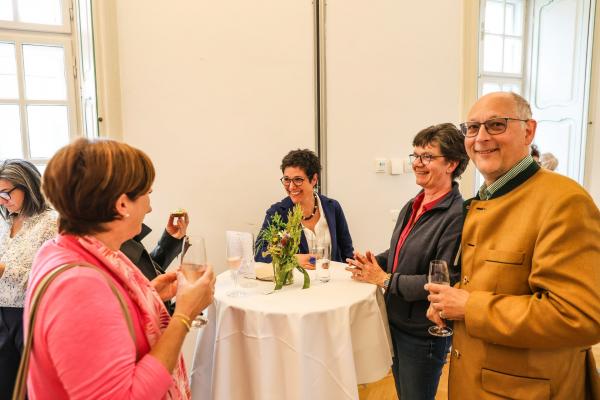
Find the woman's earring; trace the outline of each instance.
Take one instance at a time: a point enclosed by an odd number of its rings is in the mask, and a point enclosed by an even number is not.
[[[125,218],[129,218],[130,216],[130,214],[128,213],[124,215]]]

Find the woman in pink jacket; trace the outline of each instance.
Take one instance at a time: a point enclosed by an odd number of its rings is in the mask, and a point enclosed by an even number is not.
[[[78,265],[63,272],[51,282],[39,305],[33,328],[33,342],[28,379],[29,399],[186,399],[190,397],[187,375],[180,351],[191,320],[213,301],[214,275],[210,267],[196,282],[188,282],[181,273],[163,274],[150,283],[119,249],[122,243],[139,233],[144,216],[151,211],[149,196],[155,173],[152,163],[146,154],[125,144],[113,141],[81,139],[58,151],[48,164],[43,179],[43,190],[59,214],[59,236],[42,247],[33,264],[24,317],[27,322],[33,293],[44,276],[59,266],[73,264]],[[174,316],[170,318],[162,302],[177,294],[177,303]],[[125,308],[121,307],[113,288],[124,298]],[[132,333],[125,316],[128,312],[133,323]]]

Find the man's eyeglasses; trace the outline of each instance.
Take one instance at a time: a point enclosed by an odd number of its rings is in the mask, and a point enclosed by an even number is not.
[[[0,192],[0,199],[2,199],[6,201],[8,201],[12,198],[11,197],[10,193],[14,191],[14,190],[18,188],[16,186],[11,189],[7,191],[4,191]]]
[[[525,122],[529,121],[525,119],[521,119],[506,117],[502,117],[498,118],[494,118],[487,120],[483,122],[478,122],[472,121],[461,123],[460,126],[462,134],[466,137],[474,137],[478,135],[481,125],[484,125],[487,132],[491,135],[498,135],[503,133],[507,130],[508,121],[518,121]]]
[[[292,181],[295,186],[301,186],[305,180],[305,178],[299,177],[290,178],[285,176],[280,179],[281,183],[285,186],[289,186]]]
[[[410,154],[409,157],[410,162],[413,163],[418,159],[420,159],[420,162],[424,165],[428,165],[433,159],[438,158],[442,158],[445,156],[441,155],[433,155],[425,153],[420,155],[414,154]]]

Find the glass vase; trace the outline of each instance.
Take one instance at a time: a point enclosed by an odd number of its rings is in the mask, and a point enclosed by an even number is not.
[[[275,289],[279,289],[284,286],[292,284],[294,282],[293,271],[295,267],[294,263],[289,261],[275,260],[274,258],[273,263],[274,275]]]

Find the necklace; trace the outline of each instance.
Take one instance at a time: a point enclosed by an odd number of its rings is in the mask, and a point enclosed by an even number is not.
[[[309,220],[315,215],[318,208],[317,197],[315,193],[313,193],[314,199],[314,206],[311,215],[307,217],[303,216],[302,219],[303,221],[307,221]]]

